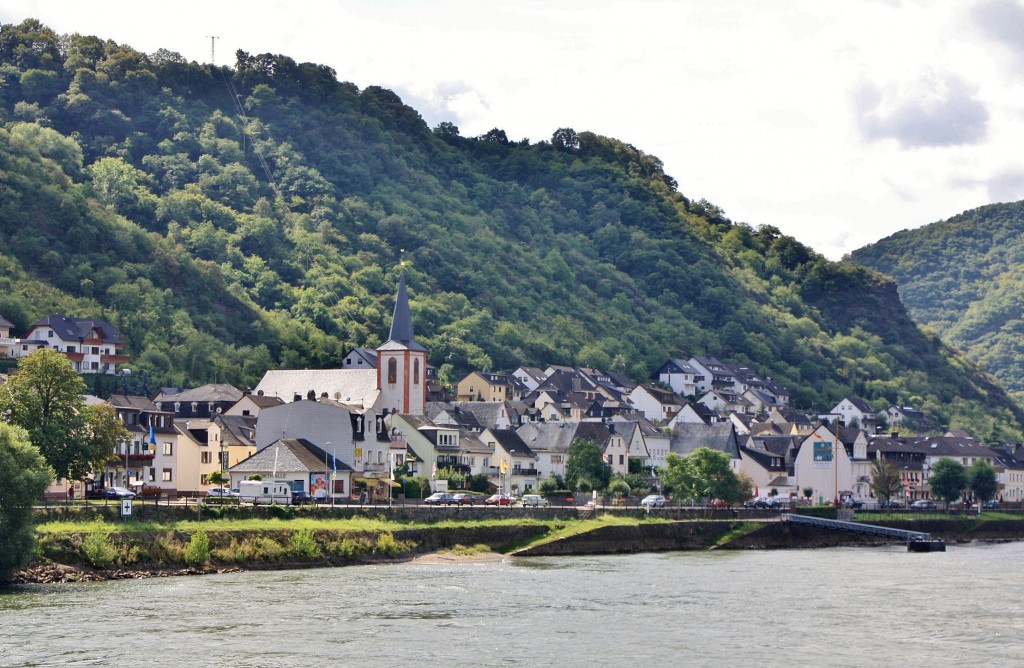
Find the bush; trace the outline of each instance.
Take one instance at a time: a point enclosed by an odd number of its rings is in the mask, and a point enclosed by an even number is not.
[[[287,550],[283,546],[272,539],[267,537],[261,537],[256,540],[254,558],[259,559],[268,560],[272,561],[280,559],[287,555]]]
[[[313,559],[321,557],[321,549],[317,543],[311,529],[302,529],[291,534],[289,545],[289,550],[293,556]]]
[[[373,548],[373,544],[368,539],[360,537],[353,538],[349,537],[345,537],[340,541],[331,542],[328,546],[328,552],[334,556],[346,558],[350,558],[371,552]]]
[[[269,513],[272,517],[280,519],[293,519],[295,516],[295,508],[291,506],[285,506],[277,504],[274,504],[269,507]]]
[[[411,541],[397,541],[390,532],[384,532],[378,535],[376,542],[373,548],[373,552],[377,554],[396,555],[411,551],[416,545]]]
[[[82,542],[82,550],[87,561],[95,567],[100,568],[105,568],[113,564],[117,557],[117,550],[111,543],[107,534],[99,532],[95,532],[88,535]]]
[[[195,566],[202,565],[208,563],[210,559],[210,543],[208,535],[202,530],[198,530],[192,535],[190,540],[184,551],[184,559],[187,564]]]

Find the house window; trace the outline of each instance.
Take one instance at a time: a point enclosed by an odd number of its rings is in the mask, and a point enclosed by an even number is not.
[[[205,485],[204,486],[209,484],[208,479],[208,475],[204,474],[202,474],[200,479],[201,485]]]
[[[149,477],[148,475],[149,482],[155,482],[155,467],[150,467],[149,470]]]
[[[396,358],[390,358],[388,361],[388,383],[393,384],[397,383],[397,368],[398,366]]]
[[[51,330],[48,330],[47,332],[47,336],[48,338],[52,338],[54,334],[55,333]]]
[[[420,373],[420,363],[419,359],[415,359],[413,366],[413,384],[419,384],[420,380],[419,381]]]
[[[378,464],[382,464],[384,461],[383,455],[384,455],[383,451],[378,451]]]
[[[69,345],[67,347],[67,352],[73,353],[76,352],[75,346]]]
[[[166,468],[162,470],[162,482],[172,482],[172,469]]]
[[[201,464],[208,464],[212,463],[212,453],[208,451],[201,452]]]
[[[92,354],[96,355],[100,353],[99,347],[94,346],[93,348],[92,346]]]
[[[620,454],[619,457],[619,465],[622,465],[624,462],[624,455]]]
[[[163,455],[168,456],[173,456],[173,446],[171,442],[163,442]]]

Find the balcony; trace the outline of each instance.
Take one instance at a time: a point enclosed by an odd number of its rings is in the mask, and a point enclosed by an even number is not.
[[[471,473],[471,466],[467,464],[454,459],[448,459],[439,457],[436,462],[438,469],[449,468],[461,473]]]
[[[539,476],[539,471],[535,468],[513,468],[511,472],[512,476],[516,476],[535,477]]]
[[[101,355],[100,358],[101,363],[108,364],[122,364],[130,362],[131,357],[127,355]]]
[[[155,457],[155,454],[127,454],[127,463],[128,467],[135,466],[151,465]],[[108,461],[109,465],[124,465],[126,460],[126,456],[122,453],[114,453]]]
[[[79,362],[83,361],[85,356],[84,353],[74,352],[64,352],[63,354],[70,360]]]

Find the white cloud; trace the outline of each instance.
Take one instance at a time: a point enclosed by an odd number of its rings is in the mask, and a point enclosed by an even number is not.
[[[942,76],[931,73],[901,85],[895,83],[880,87],[867,83],[858,88],[854,96],[861,131],[868,140],[895,139],[901,146],[909,148],[927,146],[950,146],[979,143],[985,140],[989,113],[978,99],[976,89],[955,75]]]

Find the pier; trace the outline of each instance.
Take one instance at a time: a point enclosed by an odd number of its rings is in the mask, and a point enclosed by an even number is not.
[[[784,522],[801,525],[859,534],[877,536],[890,539],[906,541],[908,546],[908,550],[918,552],[945,551],[945,542],[932,538],[930,533],[914,531],[848,521],[828,519],[794,514],[783,514],[780,519]]]

